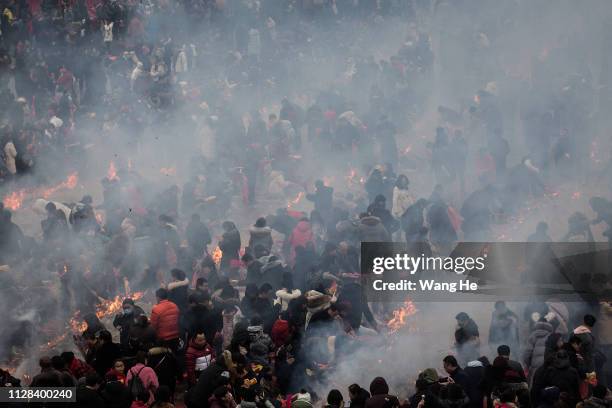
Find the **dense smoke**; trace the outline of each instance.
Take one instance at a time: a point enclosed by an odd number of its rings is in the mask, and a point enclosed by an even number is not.
[[[23,235],[3,221],[0,282],[1,289],[0,354],[3,363],[19,366],[18,373],[32,372],[38,357],[49,352],[48,342],[60,338],[61,350],[74,349],[71,324],[120,296],[143,292],[146,303],[154,303],[153,293],[175,267],[189,272],[203,261],[192,254],[183,234],[192,214],[198,214],[211,232],[210,254],[218,244],[225,219],[234,222],[242,235],[242,248],[247,247],[248,231],[257,218],[266,217],[273,230],[276,254],[285,253],[280,210],[300,211],[327,231],[316,251],[321,254],[330,235],[331,219],[355,224],[379,194],[385,196],[388,210],[393,206],[393,185],[376,189],[377,179],[407,175],[412,200],[429,199],[423,239],[444,255],[456,241],[526,241],[541,221],[550,227],[534,238],[609,240],[610,211],[612,165],[609,111],[612,107],[610,64],[612,4],[608,1],[482,0],[226,1],[71,2],[58,8],[45,2],[34,12],[6,5],[13,18],[3,14],[0,52],[2,172],[0,195]],[[441,366],[440,355],[449,353],[455,314],[464,310],[488,321],[493,305],[448,304],[419,306],[427,320],[413,322],[418,331],[400,331],[388,339],[372,338],[373,347],[360,347],[354,356],[339,355],[334,383],[344,387],[356,381],[365,386],[376,374],[395,378],[392,388],[407,389],[406,371]],[[84,195],[92,197],[90,217],[78,234],[72,221],[59,239],[42,235],[48,199],[75,215]],[[333,189],[336,213],[311,216],[312,204],[307,198],[317,179]],[[442,207],[463,220],[452,239],[436,224],[435,211]],[[601,213],[588,201],[593,196],[604,197]],[[405,221],[392,238],[407,240]],[[379,316],[382,321],[396,305],[384,305]],[[426,327],[443,321],[443,329]]]

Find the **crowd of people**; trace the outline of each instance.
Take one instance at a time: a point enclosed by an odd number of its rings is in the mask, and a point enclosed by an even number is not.
[[[458,241],[496,241],[493,230],[517,223],[527,204],[554,197],[554,188],[577,184],[588,185],[589,205],[570,215],[566,234],[551,233],[543,220],[525,240],[532,242],[612,240],[609,141],[597,139],[608,121],[607,57],[582,55],[598,29],[584,23],[608,14],[605,4],[565,16],[574,23],[552,40],[538,31],[538,20],[559,9],[575,11],[574,6],[525,1],[325,0],[43,1],[3,1],[0,30],[0,190],[5,198],[17,190],[38,191],[77,170],[88,192],[77,202],[64,202],[52,196],[22,197],[23,203],[4,200],[0,210],[0,301],[7,312],[0,317],[0,386],[76,387],[76,407],[117,407],[290,408],[330,407],[402,408],[601,408],[609,406],[612,375],[612,281],[607,273],[577,272],[602,300],[567,304],[555,299],[537,299],[514,312],[503,302],[495,303],[485,348],[475,318],[463,312],[448,315],[457,321],[452,352],[406,375],[405,388],[395,391],[382,376],[367,384],[333,384],[339,365],[384,336],[395,304],[370,304],[360,282],[360,242],[402,241],[419,254],[448,256]],[[177,167],[185,183],[168,185],[166,177],[149,177],[131,158],[146,157]],[[528,27],[534,53],[523,65],[510,44]],[[98,188],[96,166],[106,151],[112,151],[112,165]],[[37,360],[41,371],[30,379],[19,378],[15,370]],[[99,307],[119,297],[122,309],[110,319]],[[22,226],[12,218],[20,211],[32,211]],[[53,343],[55,335],[74,330],[74,338]],[[595,80],[591,64],[602,62],[601,79]]]

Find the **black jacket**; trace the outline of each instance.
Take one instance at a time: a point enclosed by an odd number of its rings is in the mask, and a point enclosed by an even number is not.
[[[97,391],[83,386],[81,386],[76,389],[76,399],[75,408],[105,408],[104,401],[103,399]]]
[[[105,384],[100,394],[105,404],[105,408],[130,408],[132,401],[132,397],[129,390],[125,385],[120,382],[116,381],[112,381]]]
[[[189,408],[208,408],[208,399],[212,396],[215,389],[223,383],[222,373],[227,370],[226,366],[222,358],[218,358],[216,362],[202,371],[194,388],[190,391],[186,397],[186,403]]]

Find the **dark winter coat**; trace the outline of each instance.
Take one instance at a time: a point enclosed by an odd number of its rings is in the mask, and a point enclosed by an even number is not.
[[[358,227],[359,235],[359,240],[362,242],[382,242],[389,241],[390,239],[388,232],[382,224],[380,219],[376,217],[372,216],[368,216],[361,218],[360,223]]]
[[[249,231],[250,235],[249,243],[248,245],[251,252],[254,252],[257,246],[262,246],[269,254],[272,248],[273,242],[271,233],[271,229],[268,227],[251,227]]]
[[[370,389],[371,397],[365,401],[365,408],[386,408],[399,407],[399,401],[396,396],[389,395],[389,388],[384,378],[380,377],[376,377],[370,384]]]
[[[526,343],[523,355],[523,360],[529,371],[531,377],[536,370],[536,369],[543,365],[546,351],[546,341],[548,337],[554,330],[551,324],[547,322],[537,322]]]

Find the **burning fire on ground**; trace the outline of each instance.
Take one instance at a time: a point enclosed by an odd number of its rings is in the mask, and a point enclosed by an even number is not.
[[[414,304],[410,299],[406,299],[400,308],[393,311],[393,316],[387,323],[387,327],[390,333],[394,333],[398,331],[407,325],[407,318],[416,314],[418,310]]]
[[[22,207],[23,203],[26,199],[31,199],[39,197],[46,199],[58,191],[64,189],[74,189],[78,183],[78,172],[73,172],[68,176],[66,180],[50,188],[44,188],[22,189],[14,192],[4,197],[3,202],[5,208],[14,211]]]
[[[223,254],[219,246],[216,246],[212,253],[212,258],[215,263],[216,266],[219,267],[221,261],[222,255]]]
[[[117,175],[117,170],[114,161],[112,161],[109,163],[109,167],[107,171],[107,178],[109,181],[118,180],[119,180],[118,176]]]
[[[287,202],[287,208],[291,208],[298,204],[302,199],[304,195],[304,192],[299,192],[295,198]]]

